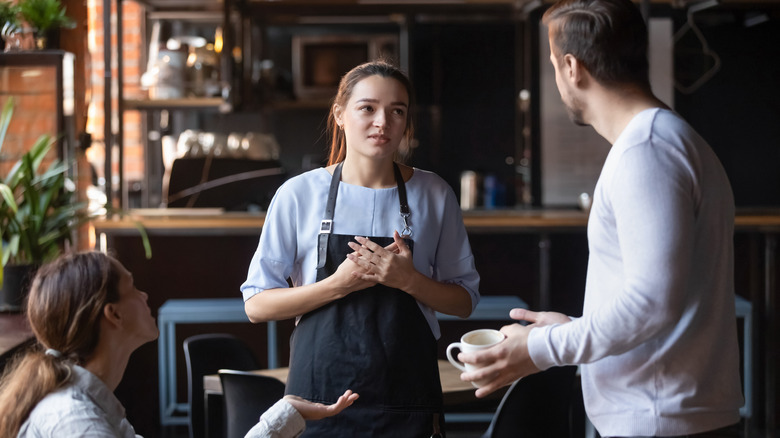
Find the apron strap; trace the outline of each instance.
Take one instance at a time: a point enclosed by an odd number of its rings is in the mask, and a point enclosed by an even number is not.
[[[324,217],[321,223],[318,239],[318,260],[317,269],[325,267],[329,236],[332,231],[334,213],[337,194],[342,172],[343,162],[339,162],[335,167],[332,177]]]
[[[407,201],[407,198],[403,176],[397,163],[393,162],[394,173],[398,188],[400,208],[400,213],[404,226],[401,235],[404,239],[412,236],[412,230],[408,220],[411,214]]]

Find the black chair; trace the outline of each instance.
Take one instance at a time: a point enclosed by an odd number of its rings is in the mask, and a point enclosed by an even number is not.
[[[220,369],[227,368],[239,370],[248,370],[259,369],[260,365],[252,352],[244,342],[234,336],[227,334],[206,334],[188,337],[184,342],[184,352],[186,361],[188,381],[189,424],[190,438],[206,438],[206,427],[224,424],[217,416],[221,417],[222,413],[221,403],[211,403],[208,416],[218,421],[206,422],[207,415],[204,411],[204,398],[203,375],[216,374]],[[218,437],[223,435],[223,430],[209,430],[208,437]]]
[[[489,426],[481,438],[516,438],[520,437],[537,438],[566,438],[579,435],[574,434],[578,427],[574,411],[578,405],[574,397],[576,393],[575,380],[577,367],[570,367],[551,368],[547,370],[524,378],[512,384],[503,397]]]
[[[257,423],[260,416],[269,408],[284,396],[285,386],[282,382],[274,378],[243,371],[221,369],[219,373],[220,380],[222,387],[227,427],[226,438],[243,438],[250,429]]]

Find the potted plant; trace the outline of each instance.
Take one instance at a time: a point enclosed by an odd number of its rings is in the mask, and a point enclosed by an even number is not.
[[[109,213],[123,215],[107,206],[90,214],[86,202],[74,203],[75,186],[67,176],[69,165],[58,159],[53,160],[44,171],[40,171],[47,154],[56,143],[50,135],[44,134],[38,138],[32,146],[15,164],[4,178],[0,179],[0,268],[0,311],[21,311],[21,305],[35,270],[44,263],[56,258],[68,244],[72,244],[74,233],[79,227],[98,215]],[[13,113],[13,98],[8,98],[0,114],[0,153]],[[146,258],[150,259],[152,255],[151,246],[145,229],[139,221],[133,221],[141,236]]]
[[[65,245],[71,242],[74,230],[89,219],[84,203],[74,203],[74,190],[67,176],[68,165],[56,158],[44,171],[40,171],[45,156],[56,143],[50,135],[42,135],[23,156],[19,159],[0,183],[0,236],[2,240],[2,265],[4,274],[1,280],[3,284],[0,294],[0,310],[19,310],[25,293],[24,286],[37,267],[59,255]],[[0,114],[0,152],[13,112],[13,99],[9,97]]]
[[[61,4],[60,0],[21,0],[19,3],[20,13],[25,22],[34,29],[36,45],[37,49],[42,49],[58,46],[58,33],[61,28],[74,28],[76,23],[66,15],[66,8]]]

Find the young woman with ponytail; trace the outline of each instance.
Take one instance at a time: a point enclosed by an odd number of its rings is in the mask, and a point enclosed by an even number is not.
[[[135,288],[131,274],[114,258],[98,252],[85,252],[65,255],[53,262],[40,268],[31,286],[26,310],[29,322],[37,341],[36,345],[12,362],[0,380],[0,437],[64,437],[68,436],[91,437],[136,437],[135,431],[125,417],[123,407],[113,393],[122,378],[131,353],[142,345],[157,338],[158,330],[147,303],[147,294]]]

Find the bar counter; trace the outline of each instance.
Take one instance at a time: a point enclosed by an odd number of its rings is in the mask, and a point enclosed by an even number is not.
[[[150,234],[173,234],[196,231],[201,233],[218,235],[255,233],[259,235],[266,217],[261,213],[220,212],[216,210],[178,209],[157,210],[151,209],[130,210],[124,217],[103,218],[94,222],[97,232],[128,234],[137,234],[137,223],[141,223]],[[464,223],[470,232],[525,232],[581,230],[587,225],[587,214],[577,210],[532,210],[484,210],[464,212]],[[780,227],[780,213],[778,211],[776,223]]]
[[[94,221],[95,231],[116,234],[138,234],[137,223],[141,224],[151,234],[173,234],[197,231],[206,234],[233,234],[260,233],[266,216],[262,213],[222,212],[216,209],[138,209],[129,211],[123,217],[103,218]],[[464,211],[463,216],[464,222],[469,232],[494,232],[501,233],[512,232],[581,231],[587,226],[587,215],[579,210],[571,209],[522,209],[518,210],[482,210]],[[780,209],[772,210],[751,210],[738,210],[735,219],[735,227],[737,231],[780,232]]]

